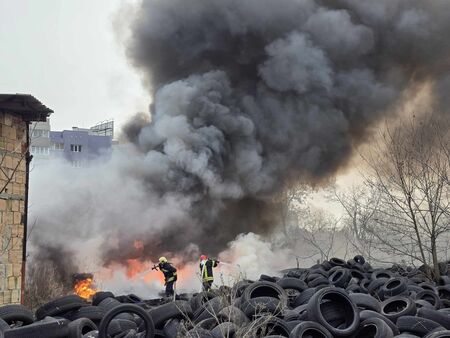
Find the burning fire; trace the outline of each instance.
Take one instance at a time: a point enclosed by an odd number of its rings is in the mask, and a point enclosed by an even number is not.
[[[78,274],[73,276],[74,286],[74,293],[81,297],[85,299],[89,299],[98,291],[94,288],[93,283],[93,278],[92,274]]]

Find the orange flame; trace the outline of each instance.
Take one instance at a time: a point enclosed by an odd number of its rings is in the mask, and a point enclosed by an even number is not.
[[[74,286],[74,292],[79,296],[85,299],[89,299],[98,291],[92,286],[93,282],[92,278],[89,278],[78,281]]]

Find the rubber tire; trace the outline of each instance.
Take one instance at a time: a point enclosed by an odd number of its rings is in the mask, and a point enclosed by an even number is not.
[[[390,279],[381,287],[381,292],[383,296],[383,297],[387,298],[399,295],[403,293],[407,290],[407,286],[406,282],[404,278],[396,277],[394,277]]]
[[[323,326],[334,336],[342,337],[349,336],[357,330],[359,323],[359,312],[355,304],[344,290],[335,288],[325,288],[320,290],[309,300],[307,308],[307,314],[310,321],[315,321]],[[322,314],[322,300],[330,296],[338,300],[340,304],[338,311],[339,311],[339,315],[350,316],[349,311],[352,311],[352,317],[350,322],[346,317],[346,322],[347,326],[343,328],[333,327],[324,316],[325,310]],[[336,304],[336,301],[329,301],[329,303]]]
[[[152,319],[154,324],[157,328],[164,324],[168,319],[179,318],[191,318],[193,314],[191,306],[189,302],[185,301],[176,301],[174,302],[170,302],[148,311],[149,314]]]
[[[277,298],[284,301],[285,306],[287,302],[287,295],[283,288],[278,285],[278,284],[270,282],[264,281],[260,281],[251,284],[246,288],[242,296],[243,301],[247,301],[253,298],[262,297],[270,297]]]
[[[392,330],[386,322],[379,318],[370,318],[372,319],[367,319],[360,324],[359,328],[355,334],[351,338],[393,338],[394,336]],[[375,332],[371,331],[367,332],[366,330],[369,328],[374,328]]]
[[[83,338],[98,338],[98,330],[94,331],[92,331],[84,335],[83,334]]]
[[[333,338],[333,335],[325,328],[321,325],[315,322],[309,321],[304,321],[297,325],[290,333],[289,338],[304,338],[308,337],[325,338]],[[312,334],[310,333],[314,333],[314,337]]]
[[[195,328],[189,331],[188,330],[188,334],[186,337],[205,338],[215,338],[211,333],[209,330],[207,330],[200,328],[195,329]]]
[[[113,298],[115,297],[113,293],[108,291],[99,291],[93,295],[92,300],[92,305],[94,306],[98,306],[98,304],[102,301],[107,298]]]
[[[18,321],[23,322],[23,325],[28,325],[34,323],[34,316],[32,312],[22,305],[18,304],[13,304],[9,305],[5,305],[0,307],[0,318],[4,320],[9,326],[14,322]]]
[[[270,282],[275,283],[277,282],[277,278],[263,274],[261,275],[260,276],[259,281],[266,281]]]
[[[216,338],[229,338],[234,337],[237,330],[238,330],[238,326],[236,324],[229,322],[223,322],[215,327],[212,331],[211,329],[211,334]]]
[[[370,310],[364,310],[360,312],[360,320],[363,321],[368,319],[377,318],[378,318],[384,321],[391,329],[394,335],[396,335],[396,336],[400,334],[400,332],[397,327],[392,321],[381,314]]]
[[[335,270],[329,277],[330,284],[334,285],[336,287],[345,288],[348,284],[351,278],[351,275],[348,269],[342,268]]]
[[[249,322],[249,320],[245,313],[239,308],[234,306],[229,306],[225,307],[218,313],[217,318],[222,321],[227,321],[232,322],[238,326],[241,326]]]
[[[424,338],[450,338],[450,330],[447,330],[443,331],[433,332],[425,336]]]
[[[144,309],[138,306],[131,304],[125,304],[114,308],[108,312],[106,314],[102,320],[99,327],[99,338],[108,338],[107,330],[108,326],[112,319],[114,319],[118,314],[125,313],[130,313],[135,314],[142,318],[144,322],[146,334],[145,334],[144,338],[153,338],[155,333],[155,326],[151,317]]]
[[[84,318],[85,318],[89,319],[95,323],[99,323],[106,313],[106,312],[103,308],[96,306],[86,306],[88,307],[83,307],[66,315],[65,317],[70,320],[73,321],[77,319]]]
[[[392,322],[396,323],[397,319],[402,316],[410,316],[415,315],[416,311],[416,307],[414,301],[407,297],[399,296],[395,296],[384,301],[381,305],[381,314],[392,321]],[[403,303],[404,307],[399,311],[393,312],[389,309],[397,303]]]
[[[302,305],[307,304],[309,300],[316,292],[317,291],[316,288],[309,288],[304,291],[298,296],[296,298],[293,302],[293,307],[298,307]]]
[[[90,320],[86,318],[80,318],[73,321],[68,324],[68,338],[82,338],[85,334],[98,329],[96,325]]]
[[[66,338],[68,334],[68,327],[69,321],[66,319],[58,319],[47,317],[45,319],[26,326],[15,328],[4,332],[4,338]]]
[[[381,304],[373,297],[367,294],[359,293],[351,293],[353,294],[349,294],[349,296],[359,309],[366,310],[371,310],[377,312],[381,312]]]
[[[114,336],[122,334],[124,332],[134,329],[134,330],[138,329],[138,326],[136,322],[131,320],[125,319],[115,318],[109,323],[108,330],[108,335],[114,337]]]
[[[253,298],[243,303],[241,309],[250,320],[255,316],[259,316],[263,313],[269,313],[275,315],[281,314],[282,309],[284,308],[279,299],[271,297],[260,297],[256,298]]]
[[[181,324],[180,320],[176,319],[171,319],[166,322],[164,326],[163,331],[164,335],[168,338],[177,338],[181,325]]]
[[[330,285],[330,282],[328,278],[326,277],[318,277],[318,278],[311,280],[308,284],[308,285],[310,288],[314,288],[322,285],[326,285],[326,286]]]
[[[447,314],[445,314],[436,310],[423,307],[417,310],[417,316],[431,320],[439,324],[448,330],[450,329],[450,316]]]
[[[431,304],[432,304],[435,309],[439,309],[441,305],[441,301],[437,293],[434,292],[430,290],[424,290],[416,294],[416,300],[422,299],[427,301]]]
[[[290,277],[284,277],[277,281],[277,283],[281,288],[286,289],[293,289],[302,292],[308,288],[307,284],[304,282],[298,279]]]
[[[36,310],[36,319],[41,320],[48,316],[55,316],[63,314],[66,312],[78,309],[84,306],[88,306],[88,303],[82,298],[76,295],[68,295],[70,296],[65,296],[54,300],[43,305]]]
[[[438,329],[443,331],[446,329],[440,325],[440,324],[428,319],[419,317],[411,316],[403,316],[398,319],[396,324],[401,332],[410,332],[418,335],[422,337],[427,334]]]

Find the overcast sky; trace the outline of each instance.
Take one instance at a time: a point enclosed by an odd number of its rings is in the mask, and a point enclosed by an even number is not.
[[[70,129],[72,126],[89,127],[100,121],[113,118],[119,126],[131,115],[137,111],[147,110],[149,99],[148,95],[142,87],[138,76],[128,63],[114,33],[113,22],[123,1],[116,0],[0,0],[0,93],[28,93],[35,96],[55,112],[51,118],[52,130]]]

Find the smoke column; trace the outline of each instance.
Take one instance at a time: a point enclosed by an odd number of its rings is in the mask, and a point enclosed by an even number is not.
[[[70,205],[55,201],[36,212],[43,229],[35,236],[36,245],[69,240],[84,247],[88,238],[101,258],[101,265],[133,258],[133,240],[140,239],[144,243],[143,256],[154,259],[161,254],[182,254],[186,261],[192,260],[201,251],[212,255],[219,254],[238,234],[247,232],[266,233],[277,224],[277,207],[273,199],[285,186],[301,178],[317,182],[333,174],[347,163],[358,145],[369,140],[380,119],[393,115],[405,92],[416,85],[432,83],[437,109],[442,108],[450,90],[449,63],[450,1],[384,0],[370,1],[348,0],[148,0],[137,4],[129,25],[131,34],[125,43],[127,57],[142,75],[143,82],[155,99],[150,113],[133,117],[123,131],[129,143],[115,153],[109,164],[91,169],[62,188],[71,194]],[[54,230],[69,224],[84,230],[66,235]]]

